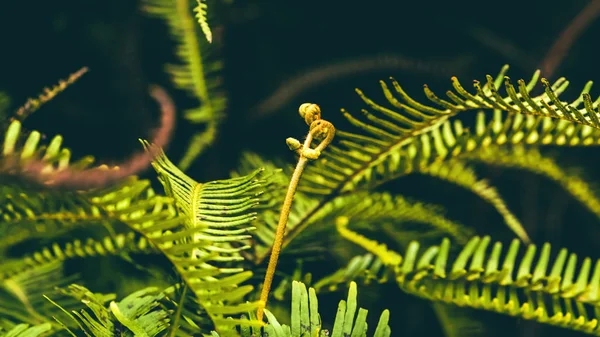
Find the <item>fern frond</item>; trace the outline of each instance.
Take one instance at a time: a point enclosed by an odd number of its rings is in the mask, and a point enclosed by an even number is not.
[[[386,100],[393,108],[385,107],[374,102],[359,90],[356,91],[371,110],[363,110],[364,121],[342,109],[349,122],[366,133],[365,135],[337,130],[338,145],[329,147],[323,158],[307,169],[300,190],[307,193],[323,195],[318,204],[300,221],[300,225],[291,230],[285,245],[307,226],[312,216],[339,196],[360,189],[369,189],[428,166],[433,162],[445,159],[490,143],[489,137],[481,138],[490,128],[500,135],[497,140],[507,142],[507,132],[515,133],[517,143],[526,134],[543,133],[544,138],[537,137],[534,143],[547,142],[549,133],[553,144],[565,143],[560,132],[567,129],[568,135],[577,135],[582,145],[592,143],[600,133],[600,118],[597,110],[598,102],[593,102],[588,94],[591,84],[586,85],[579,98],[570,103],[561,101],[558,97],[566,88],[568,82],[561,78],[551,85],[545,80],[541,81],[545,89],[544,93],[535,97],[530,94],[540,78],[537,71],[527,85],[523,80],[518,80],[518,91],[505,76],[508,67],[504,67],[495,80],[489,76],[485,85],[475,82],[475,94],[467,92],[456,78],[451,79],[455,90],[447,92],[450,101],[440,99],[425,85],[424,92],[433,105],[423,104],[410,97],[396,81],[392,80],[392,89],[386,82],[380,81]],[[470,111],[495,110],[494,124],[477,123],[475,133],[479,138],[475,139],[459,120],[449,120],[460,113]],[[497,92],[503,83],[507,93],[503,97]],[[509,115],[503,119],[502,114]]]
[[[592,260],[586,257],[582,263],[578,264],[576,255],[562,248],[555,257],[551,258],[550,244],[545,243],[538,255],[536,245],[528,245],[523,255],[519,254],[519,242],[516,238],[504,254],[502,250],[502,243],[496,242],[490,250],[490,237],[475,237],[454,256],[450,254],[450,240],[444,239],[439,246],[431,246],[423,250],[418,242],[412,241],[407,248],[404,256],[381,248],[378,243],[350,231],[341,224],[337,225],[342,235],[376,255],[389,267],[395,271],[397,283],[402,290],[429,300],[478,309],[487,310],[596,335],[600,334],[598,327],[598,304],[600,300],[600,259],[592,270]]]
[[[378,116],[364,109],[363,112],[368,122],[363,122],[344,110],[344,115],[350,122],[371,136],[363,136],[338,131],[339,144],[343,147],[329,152],[327,160],[323,160],[313,169],[315,177],[327,178],[327,183],[313,183],[305,189],[324,194],[346,192],[382,179],[387,180],[394,172],[405,171],[403,167],[410,164],[410,153],[403,153],[414,139],[428,132],[439,130],[440,134],[432,134],[433,139],[422,146],[438,151],[440,156],[448,151],[440,148],[438,137],[452,130],[440,129],[449,118],[461,112],[485,109],[503,111],[513,114],[547,117],[561,125],[566,125],[561,120],[594,128],[600,128],[600,118],[597,110],[597,102],[592,102],[588,92],[592,84],[586,85],[578,99],[570,103],[561,101],[557,98],[566,88],[568,82],[561,78],[552,85],[542,78],[545,93],[533,98],[530,93],[538,81],[539,72],[535,73],[528,85],[522,80],[518,81],[518,94],[508,78],[504,76],[508,68],[506,66],[495,80],[488,74],[486,85],[481,85],[479,81],[474,82],[475,94],[467,92],[456,78],[451,79],[456,92],[450,91],[446,93],[452,102],[440,99],[426,86],[424,90],[429,100],[433,102],[435,106],[429,106],[418,102],[411,98],[396,81],[391,81],[398,99],[385,82],[381,81],[384,94],[391,105],[404,113],[400,113],[376,103],[357,90],[363,100]],[[498,88],[503,82],[507,93],[503,98],[498,92]],[[336,173],[329,177],[323,176],[325,170]],[[459,143],[460,139],[455,139],[452,144]],[[526,118],[519,117],[520,122]]]
[[[212,33],[208,23],[207,16],[207,9],[208,5],[204,2],[202,2],[206,0],[196,0],[197,4],[198,5],[194,8],[194,12],[196,12],[196,18],[201,28],[204,35],[209,43],[212,43]]]
[[[192,15],[192,6],[189,0],[144,0],[143,10],[149,14],[165,20],[176,43],[176,54],[181,64],[167,66],[167,71],[171,76],[176,87],[183,90],[199,101],[201,106],[184,111],[185,118],[195,124],[205,124],[206,128],[203,132],[195,134],[178,166],[185,171],[202,151],[206,145],[210,144],[215,138],[218,125],[224,114],[226,107],[226,99],[221,87],[222,80],[219,75],[223,67],[221,60],[211,60],[215,47],[210,45],[210,29],[206,35],[209,41],[199,40],[198,24]],[[200,2],[196,8],[202,30],[206,33],[208,28],[206,21],[205,3]]]
[[[94,294],[86,288],[72,283],[68,288],[60,290],[64,295],[73,297],[87,306],[93,315],[88,311],[84,309],[69,312],[64,308],[49,299],[49,301],[61,309],[74,321],[78,324],[80,329],[88,336],[141,336],[150,337],[157,336],[169,326],[168,313],[159,305],[164,296],[155,288],[146,288],[129,295],[117,303],[113,300],[115,295]],[[104,306],[107,301],[110,301],[108,307]]]
[[[247,176],[210,182],[204,184],[198,183],[178,169],[161,151],[157,151],[158,155],[153,163],[167,194],[173,198],[181,219],[177,222],[165,223],[135,229],[147,237],[172,263],[183,281],[196,296],[199,304],[212,321],[216,330],[224,334],[235,334],[232,328],[244,321],[232,317],[258,308],[259,302],[243,303],[244,298],[253,290],[252,286],[241,284],[252,276],[252,272],[243,270],[238,264],[230,264],[244,259],[239,252],[249,248],[246,241],[251,237],[247,234],[254,229],[249,224],[256,219],[256,213],[250,210],[259,203],[260,189],[266,182],[258,177],[262,170],[258,170]],[[152,146],[145,142],[145,148]],[[261,324],[257,321],[249,323]]]
[[[136,237],[135,233],[131,232],[125,234],[119,234],[114,237],[106,237],[102,240],[96,240],[89,238],[84,242],[78,239],[64,244],[54,243],[51,247],[47,247],[35,252],[20,258],[6,258],[0,264],[0,280],[5,280],[24,273],[50,265],[72,259],[99,256],[139,254],[149,254],[157,252],[156,248],[152,247],[146,238],[142,237]]]
[[[132,227],[138,227],[153,222],[167,221],[174,216],[175,212],[172,199],[156,194],[152,189],[148,180],[140,180],[136,177],[132,176],[109,187],[78,191],[54,189],[32,185],[25,179],[19,179],[20,172],[4,172],[0,176],[0,228],[0,248],[5,248],[29,239],[43,238],[51,239],[75,228],[105,228],[105,234]],[[67,168],[84,168],[92,164],[92,158],[87,157],[71,164],[69,149],[62,148],[62,136],[55,136],[47,146],[41,144],[39,132],[34,131],[26,135],[21,132],[21,122],[16,120],[8,126],[1,149],[0,165],[12,165],[11,162],[18,161],[19,165],[11,167],[25,167],[30,160],[41,161],[47,163],[47,169],[44,173],[51,174]]]
[[[303,283],[293,281],[292,288],[291,321],[290,326],[280,324],[273,314],[265,308],[265,314],[269,323],[264,329],[262,336],[291,337],[310,336],[319,337],[330,336],[335,337],[350,336],[367,337],[367,310],[357,307],[357,288],[356,283],[352,282],[349,288],[347,300],[340,301],[331,332],[322,328],[318,304],[318,299],[314,288],[307,289]],[[389,310],[384,310],[381,315],[373,337],[389,337],[391,333],[389,325]],[[242,327],[241,332],[242,337],[251,337],[252,329]]]
[[[43,324],[31,326],[27,324],[21,324],[17,325],[10,330],[5,333],[0,333],[0,336],[5,337],[34,337],[45,336],[47,332],[51,330],[52,326],[48,322]]]

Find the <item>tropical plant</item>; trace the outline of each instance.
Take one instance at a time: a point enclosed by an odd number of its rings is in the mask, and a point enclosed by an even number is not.
[[[48,140],[37,131],[25,131],[26,118],[87,73],[85,67],[9,115],[7,98],[0,96],[0,116],[5,116],[0,157],[0,328],[4,336],[201,336],[390,336],[394,313],[384,309],[378,320],[368,320],[367,310],[357,307],[357,284],[393,284],[398,290],[430,302],[446,335],[455,336],[484,332],[485,328],[467,309],[483,310],[592,334],[600,335],[600,260],[579,259],[564,247],[552,253],[550,243],[534,244],[522,223],[490,181],[478,177],[476,164],[529,171],[556,183],[593,214],[600,217],[600,200],[586,180],[545,154],[542,147],[588,147],[600,144],[600,99],[591,99],[591,81],[585,85],[575,100],[568,101],[561,98],[569,83],[564,77],[551,83],[535,72],[529,81],[509,79],[505,65],[496,77],[488,76],[469,90],[454,76],[444,99],[424,85],[426,104],[416,99],[394,79],[380,82],[386,105],[356,89],[366,107],[359,113],[340,110],[352,128],[334,127],[331,113],[310,102],[301,105],[297,111],[309,129],[303,141],[290,137],[285,142],[298,159],[294,168],[283,160],[269,160],[255,153],[245,153],[237,171],[217,181],[197,182],[186,168],[214,141],[227,102],[217,79],[222,64],[212,56],[211,1],[145,0],[142,10],[166,21],[175,43],[179,64],[167,67],[175,87],[192,95],[201,105],[184,113],[184,118],[207,127],[193,138],[180,163],[175,165],[163,151],[173,128],[174,106],[164,91],[154,86],[150,92],[162,108],[162,123],[152,140],[139,140],[145,152],[112,167],[96,164],[90,155],[74,161],[59,134]],[[419,174],[457,185],[492,206],[503,220],[514,239],[507,245],[452,217],[440,206],[379,188],[409,174]],[[347,288],[347,299],[339,302],[336,315],[321,316],[317,294],[322,294]],[[307,272],[302,262],[324,252],[338,262],[328,273]],[[163,190],[154,189],[152,182],[137,175],[150,164]],[[276,269],[280,260],[294,266],[293,271]]]

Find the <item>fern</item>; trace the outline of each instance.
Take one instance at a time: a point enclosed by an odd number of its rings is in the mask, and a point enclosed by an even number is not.
[[[169,199],[155,194],[148,180],[140,180],[133,176],[113,186],[93,190],[75,191],[40,188],[19,177],[22,173],[17,169],[16,176],[9,171],[0,176],[2,182],[1,188],[0,225],[0,248],[5,248],[21,242],[26,239],[42,238],[51,239],[75,228],[85,227],[90,230],[101,228],[112,234],[117,230],[122,230],[127,226],[136,227],[151,221],[167,220],[173,216],[174,209]],[[41,172],[49,176],[66,168],[85,168],[93,162],[91,157],[86,157],[74,163],[70,163],[70,150],[62,147],[62,136],[55,136],[46,147],[40,143],[40,132],[34,131],[25,136],[21,131],[21,122],[14,120],[8,127],[2,145],[2,153],[0,164],[11,165],[16,159],[23,168],[31,160],[41,160],[47,164],[46,170]]]
[[[212,43],[212,33],[208,23],[207,16],[207,9],[208,5],[202,0],[196,0],[198,5],[194,8],[194,12],[196,12],[196,18],[202,30],[202,31],[208,42]]]
[[[180,64],[167,66],[167,71],[171,76],[176,87],[185,91],[200,102],[200,106],[186,111],[184,115],[186,119],[195,124],[204,124],[207,128],[202,132],[195,134],[187,147],[187,151],[177,166],[184,171],[191,165],[193,161],[215,138],[218,125],[224,114],[226,107],[225,95],[220,88],[221,79],[219,73],[223,66],[221,61],[211,60],[214,47],[209,46],[212,38],[206,19],[206,4],[198,0],[198,5],[195,10],[202,29],[208,41],[200,40],[197,33],[198,23],[193,19],[191,3],[187,0],[144,0],[143,10],[149,14],[160,18],[166,21],[170,29],[171,35],[177,44],[176,51]]]
[[[351,336],[357,336],[362,337],[367,336],[367,325],[366,320],[368,311],[362,308],[357,308],[357,288],[356,283],[352,282],[349,288],[347,300],[340,301],[331,334],[328,330],[323,330],[321,324],[321,316],[318,310],[318,301],[315,290],[312,288],[307,289],[304,284],[294,281],[292,285],[291,324],[290,326],[280,324],[272,313],[265,309],[265,314],[269,323],[264,329],[262,336],[290,337],[311,336],[330,336],[334,337]],[[389,337],[391,333],[388,323],[389,319],[389,311],[385,310],[381,315],[377,326],[373,334],[374,337]],[[242,337],[249,337],[257,334],[250,329],[242,327],[241,332]]]
[[[242,303],[243,298],[253,290],[251,285],[240,285],[252,276],[252,271],[245,271],[239,265],[229,266],[230,263],[244,260],[239,252],[250,247],[245,243],[250,237],[247,233],[253,229],[248,224],[256,219],[256,214],[248,211],[259,203],[260,187],[267,182],[257,177],[263,170],[258,170],[247,176],[201,184],[196,182],[173,165],[164,154],[160,152],[153,164],[168,195],[174,199],[178,212],[183,218],[182,222],[164,223],[153,226],[138,228],[171,262],[185,284],[196,297],[199,304],[212,321],[217,332],[227,335],[234,333],[232,328],[244,320],[233,319],[232,315],[240,314],[258,308],[259,302]],[[145,142],[145,147],[151,146]]]
[[[318,213],[314,214],[306,224],[332,224],[338,216],[344,215],[352,219],[353,223],[357,225],[363,224],[372,227],[376,224],[407,222],[425,224],[419,230],[428,230],[438,235],[448,235],[465,242],[473,233],[466,227],[450,220],[445,217],[441,208],[423,203],[411,201],[401,196],[393,196],[388,193],[373,193],[361,192],[356,194],[339,197],[321,208]],[[281,205],[289,179],[291,168],[282,163],[268,161],[255,154],[246,153],[240,165],[240,172],[245,173],[249,172],[257,167],[263,167],[266,171],[273,172],[271,188],[267,189],[263,198],[271,202],[260,206],[259,220],[254,224],[257,228],[253,235],[255,241],[252,246],[253,252],[251,258],[259,264],[268,253],[273,242]],[[297,192],[287,226],[288,230],[293,229],[304,221],[307,213],[313,210],[320,201],[309,194]],[[333,226],[314,226],[300,238],[293,241],[293,245],[289,246],[289,250],[306,249],[311,245],[320,244],[322,237],[332,230]],[[232,175],[238,176],[239,172]]]
[[[583,259],[583,263],[578,265],[576,255],[562,248],[552,260],[549,243],[544,244],[536,257],[537,245],[528,245],[523,256],[519,257],[519,241],[514,239],[504,255],[501,242],[494,243],[490,252],[490,237],[473,237],[454,258],[450,254],[450,241],[445,238],[439,246],[432,246],[422,251],[418,242],[413,241],[407,248],[404,256],[391,252],[375,242],[348,230],[343,222],[338,222],[338,229],[343,236],[379,257],[383,263],[393,270],[398,284],[402,290],[429,300],[491,311],[598,335],[597,303],[600,286],[600,262],[596,263],[592,273],[592,260],[588,258]]]
[[[542,79],[544,93],[533,98],[530,93],[538,82],[540,72],[536,72],[529,83],[519,80],[517,89],[505,75],[509,67],[504,67],[496,80],[489,76],[485,85],[474,81],[475,94],[467,92],[456,78],[451,79],[455,91],[448,91],[449,101],[440,99],[425,85],[424,92],[435,106],[424,105],[411,98],[397,82],[392,80],[394,94],[385,82],[381,81],[382,90],[390,104],[401,112],[379,105],[358,90],[359,95],[374,112],[362,110],[367,122],[361,120],[344,110],[341,111],[350,123],[365,131],[369,135],[362,135],[337,130],[338,146],[332,146],[322,159],[307,170],[301,191],[322,196],[320,200],[290,232],[284,246],[304,230],[319,211],[340,196],[358,189],[370,189],[388,181],[413,172],[426,171],[432,163],[486,146],[494,142],[502,144],[508,140],[530,144],[544,144],[567,145],[561,132],[571,135],[570,145],[581,145],[592,144],[599,130],[597,103],[592,101],[588,93],[591,85],[586,85],[579,98],[569,104],[558,99],[569,83],[561,78],[552,85]],[[495,110],[492,122],[486,123],[482,112],[477,115],[476,132],[472,135],[458,119],[451,123],[449,119],[462,112],[483,110]],[[505,87],[507,96],[501,96],[497,90],[502,83]],[[503,111],[508,117],[502,117]],[[492,131],[495,138],[489,136]]]
[[[51,325],[47,323],[38,325],[30,326],[27,324],[21,324],[17,325],[9,331],[5,333],[0,333],[0,336],[5,337],[35,337],[44,336],[51,329]]]
[[[83,309],[69,312],[49,299],[53,303],[77,323],[81,331],[87,336],[143,336],[150,337],[157,336],[168,327],[168,313],[159,305],[164,295],[155,288],[146,288],[131,294],[117,303],[114,299],[114,294],[105,295],[93,293],[86,288],[72,283],[68,288],[60,290],[63,294],[73,297],[88,307],[89,311]],[[68,330],[72,336],[76,336],[73,331]],[[108,307],[104,306],[107,301],[110,301]]]

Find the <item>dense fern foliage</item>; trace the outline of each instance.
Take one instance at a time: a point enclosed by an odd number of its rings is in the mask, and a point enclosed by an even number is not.
[[[547,155],[544,147],[582,148],[600,146],[600,98],[593,99],[591,81],[572,99],[562,99],[569,83],[564,77],[550,82],[536,71],[528,81],[508,78],[508,66],[467,88],[463,81],[453,76],[443,99],[425,84],[421,101],[408,85],[394,80],[380,81],[383,97],[356,89],[364,108],[340,109],[347,126],[332,125],[333,113],[311,103],[301,104],[295,117],[309,128],[302,142],[292,137],[284,140],[298,164],[246,152],[235,171],[206,182],[196,181],[198,172],[188,169],[199,154],[215,141],[226,107],[220,75],[223,66],[216,53],[213,11],[220,2],[197,0],[144,0],[141,10],[164,21],[175,44],[176,64],[166,66],[174,87],[189,94],[197,105],[179,116],[203,127],[193,138],[178,165],[171,162],[168,146],[140,138],[140,145],[150,160],[149,178],[130,174],[95,186],[60,187],[53,183],[63,172],[123,172],[123,166],[97,163],[92,156],[74,156],[60,135],[47,135],[27,128],[27,118],[73,84],[88,70],[82,69],[12,112],[8,96],[0,94],[1,137],[0,152],[0,329],[2,336],[134,336],[391,337],[392,322],[406,318],[384,308],[378,317],[368,316],[368,310],[358,307],[358,284],[394,305],[409,297],[399,297],[399,291],[431,305],[431,315],[448,337],[484,334],[486,326],[471,309],[485,311],[600,336],[600,259],[589,257],[582,259],[566,248],[551,249],[551,242],[536,243],[510,201],[478,169],[482,166],[511,169],[538,175],[561,188],[593,216],[600,217],[600,200],[593,186],[581,174]],[[507,228],[469,223],[441,205],[402,194],[388,186],[412,174],[447,183],[497,213]],[[334,312],[320,312],[333,308],[330,292],[347,293]],[[312,269],[313,261],[329,264],[326,272]]]

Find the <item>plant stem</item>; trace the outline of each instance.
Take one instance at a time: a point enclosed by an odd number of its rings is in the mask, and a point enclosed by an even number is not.
[[[262,321],[264,312],[263,311],[268,299],[269,294],[281,249],[285,232],[294,196],[296,192],[300,179],[308,160],[302,153],[296,166],[289,184],[288,188],[281,211],[280,216],[270,257],[261,293],[260,300],[264,305],[258,308],[257,317],[259,321]],[[312,140],[312,134],[309,133],[304,144],[305,148],[309,146]]]

